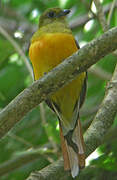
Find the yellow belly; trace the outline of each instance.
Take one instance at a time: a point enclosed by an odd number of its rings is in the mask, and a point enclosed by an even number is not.
[[[29,50],[29,55],[33,66],[35,78],[36,80],[43,76],[45,72],[46,73],[62,62],[65,59],[71,55],[78,50],[73,36],[72,34],[58,33],[49,33],[45,35],[38,38],[33,42],[32,43]],[[51,96],[52,101],[54,101],[59,107],[63,115],[67,121],[70,121],[73,111],[75,104],[79,97],[84,79],[85,77],[85,73],[83,73],[70,83],[56,92]]]

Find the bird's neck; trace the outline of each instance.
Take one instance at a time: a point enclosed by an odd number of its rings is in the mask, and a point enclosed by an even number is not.
[[[71,30],[66,23],[56,22],[52,22],[54,23],[48,24],[47,25],[40,27],[42,28],[39,28],[37,32],[33,35],[32,40],[33,40],[41,36],[42,35],[44,35],[48,33],[67,33],[71,34],[73,32]]]

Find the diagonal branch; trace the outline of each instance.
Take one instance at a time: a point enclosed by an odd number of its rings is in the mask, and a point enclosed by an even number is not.
[[[29,151],[25,151],[16,156],[9,160],[4,162],[5,163],[1,163],[0,168],[0,177],[2,177],[2,176],[7,174],[13,171],[14,170],[34,161],[37,160],[40,162],[43,161],[47,161],[45,162],[50,163],[48,159],[48,155],[49,157],[52,153],[52,151],[50,150],[48,150],[44,152],[43,149],[32,149]]]
[[[31,174],[26,180],[54,180],[52,179],[56,180],[69,180],[71,179],[69,176],[69,173],[70,172],[64,171],[63,164],[63,160],[61,159],[57,161],[50,165],[45,168],[44,167],[41,171],[37,172],[39,171],[32,173]],[[69,177],[70,178],[69,179],[67,178]]]
[[[100,23],[102,27],[104,32],[108,30],[108,28],[109,28],[107,23],[106,20],[104,13],[103,8],[99,0],[94,0],[95,6],[96,4],[97,14],[98,18]]]
[[[53,92],[57,90],[61,87],[69,82],[79,74],[84,71],[103,57],[115,50],[117,47],[117,28],[114,28],[108,31],[98,38],[94,40],[82,48],[77,52],[68,58],[58,66],[39,80],[34,82],[33,85],[26,89],[21,93],[8,105],[0,112],[0,137],[2,137],[19,121],[31,110],[44,100]]]
[[[111,80],[107,86],[106,94],[104,99],[101,105],[99,110],[96,115],[92,123],[85,134],[85,139],[87,150],[87,156],[92,152],[96,149],[95,148],[99,146],[103,141],[102,141],[104,136],[107,132],[107,131],[111,126],[117,113],[117,64],[113,75],[113,76]],[[91,148],[88,148],[89,147]]]

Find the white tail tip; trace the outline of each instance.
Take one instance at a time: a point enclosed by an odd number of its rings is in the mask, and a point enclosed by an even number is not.
[[[74,165],[71,171],[71,174],[74,179],[79,173],[79,169],[78,165],[76,165],[78,166]]]

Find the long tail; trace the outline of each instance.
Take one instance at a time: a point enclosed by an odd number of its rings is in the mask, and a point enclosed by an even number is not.
[[[61,144],[63,156],[64,162],[64,169],[66,170],[70,170],[71,172],[71,174],[73,178],[77,176],[79,172],[79,169],[84,167],[85,165],[85,160],[84,145],[83,136],[81,131],[81,127],[80,120],[78,120],[74,129],[75,130],[70,131],[66,136],[63,136],[61,124],[60,125],[60,130]]]

